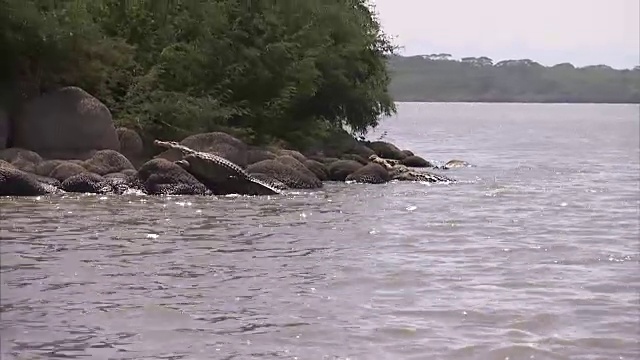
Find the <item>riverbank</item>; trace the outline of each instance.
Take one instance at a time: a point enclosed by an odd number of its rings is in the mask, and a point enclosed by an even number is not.
[[[184,153],[147,144],[135,130],[116,126],[113,121],[110,110],[100,101],[79,87],[65,87],[29,101],[15,116],[5,116],[0,121],[3,130],[0,145],[8,148],[0,149],[0,196],[32,196],[62,192],[114,193],[118,194],[133,191],[154,195],[186,194],[191,195],[223,195],[230,192],[227,188],[239,188],[219,183],[239,181],[224,179],[211,186],[208,175],[221,171],[220,161],[215,160],[198,169],[184,163]],[[190,149],[223,158],[238,167],[239,176],[246,174],[281,189],[306,189],[321,188],[324,181],[350,181],[374,183],[383,183],[394,179],[401,180],[441,181],[444,177],[413,172],[409,168],[435,168],[430,162],[408,150],[403,150],[388,142],[358,140],[344,130],[332,129],[331,135],[301,149],[292,147],[282,140],[263,146],[248,143],[226,132],[213,132],[192,134],[179,142]],[[463,166],[462,162],[454,162],[451,166]]]

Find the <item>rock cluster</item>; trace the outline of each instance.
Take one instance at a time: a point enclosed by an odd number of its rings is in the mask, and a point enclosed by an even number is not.
[[[165,150],[153,158],[145,158],[143,140],[135,130],[115,126],[109,109],[97,99],[78,87],[65,87],[27,102],[17,114],[11,115],[0,109],[0,196],[31,196],[67,192],[122,194],[131,191],[157,195],[196,195],[219,194],[222,190],[206,186],[184,166],[183,154],[173,149]],[[371,160],[373,157],[385,159],[397,166],[410,167],[434,167],[431,163],[407,150],[401,150],[392,144],[380,141],[363,142],[346,135],[339,145],[303,154],[294,150],[275,147],[263,148],[250,146],[223,131],[188,136],[179,143],[194,150],[217,155],[230,161],[255,178],[265,181],[281,189],[320,189],[325,181],[349,181],[378,184],[393,180],[425,180],[408,176],[406,171],[399,177],[397,168],[391,169]],[[465,162],[453,161],[449,167],[466,166]]]

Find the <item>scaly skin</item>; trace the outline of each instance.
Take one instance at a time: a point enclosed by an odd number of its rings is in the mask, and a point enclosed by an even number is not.
[[[184,167],[207,186],[212,191],[217,194],[225,194],[236,193],[244,195],[264,195],[281,194],[280,190],[265,181],[253,177],[238,165],[222,157],[210,153],[200,152],[180,144],[176,142],[155,140],[154,144],[163,148],[179,150],[184,155],[183,159],[177,163]]]
[[[454,180],[442,175],[429,172],[419,172],[410,170],[409,168],[390,159],[385,159],[375,155],[371,155],[369,158],[370,161],[381,165],[390,172],[391,179],[403,181],[422,181],[435,183],[436,182],[455,182]]]

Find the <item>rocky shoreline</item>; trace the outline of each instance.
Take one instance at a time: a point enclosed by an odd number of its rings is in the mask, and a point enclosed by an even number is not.
[[[249,145],[228,133],[216,132],[192,135],[180,141],[180,145],[196,151],[196,157],[185,163],[184,153],[170,148],[151,156],[146,154],[142,137],[132,129],[116,128],[109,109],[97,99],[78,87],[65,87],[27,102],[18,114],[10,116],[0,109],[0,196],[34,196],[63,193],[123,194],[132,192],[153,195],[223,195],[234,189],[233,193],[243,193],[230,183],[239,181],[237,174],[266,183],[281,190],[321,188],[326,181],[349,181],[365,183],[382,183],[394,180],[443,182],[453,181],[444,176],[424,171],[418,171],[414,168],[435,168],[431,163],[407,150],[401,150],[393,144],[381,141],[369,142],[359,141],[349,136],[337,147],[329,145],[305,153],[279,146],[258,147]],[[215,175],[221,173],[220,161],[199,164],[198,173],[191,168],[194,159],[198,160],[197,152],[224,158],[238,168],[213,184],[202,180],[203,172]],[[468,166],[465,162],[453,160],[442,168]]]

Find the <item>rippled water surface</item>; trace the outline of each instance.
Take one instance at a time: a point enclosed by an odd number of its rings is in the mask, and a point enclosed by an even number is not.
[[[280,197],[118,197],[78,196],[0,199],[1,233],[1,359],[89,358],[110,359],[640,359],[639,157],[639,106],[605,105],[399,104],[399,116],[387,120],[369,137],[386,139],[433,160],[465,159],[478,167],[447,171],[461,182],[449,185],[394,183],[382,185],[327,184],[321,191],[295,193]]]

